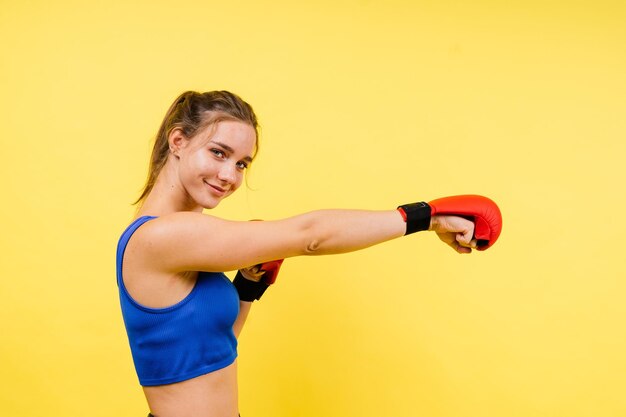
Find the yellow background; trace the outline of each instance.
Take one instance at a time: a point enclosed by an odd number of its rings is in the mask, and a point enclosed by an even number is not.
[[[0,118],[1,122],[0,289],[0,414],[8,416],[144,416],[148,411],[135,375],[119,309],[114,264],[116,238],[134,214],[131,204],[143,184],[152,138],[170,102],[184,89],[235,91],[254,106],[263,127],[261,151],[245,188],[214,211],[230,219],[279,218],[319,208],[388,209],[404,203],[463,193],[485,194],[498,202],[506,220],[500,242],[487,252],[460,257],[426,232],[356,253],[338,256],[287,260],[277,283],[254,308],[240,341],[240,404],[243,417],[431,416],[436,417],[626,416],[626,321],[624,247],[626,122],[626,7],[622,1],[325,1],[299,5],[286,1],[129,1],[5,1],[0,2]]]

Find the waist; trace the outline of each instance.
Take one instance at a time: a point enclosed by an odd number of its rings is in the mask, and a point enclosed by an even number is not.
[[[152,414],[157,417],[179,417],[183,416],[206,417],[234,417],[238,416],[237,373],[237,366],[236,362],[222,369],[180,382],[164,385],[142,387]]]

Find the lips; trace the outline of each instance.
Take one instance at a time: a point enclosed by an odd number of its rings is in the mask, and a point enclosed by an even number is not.
[[[204,182],[207,186],[208,184],[209,189],[213,192],[212,193],[220,197],[224,196],[227,192],[227,190],[215,185],[209,183],[205,181]]]

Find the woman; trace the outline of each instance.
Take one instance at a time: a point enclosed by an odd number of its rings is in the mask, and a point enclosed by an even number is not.
[[[410,206],[403,206],[405,210],[368,211],[358,210],[320,210],[276,221],[234,222],[203,214],[203,209],[212,209],[240,187],[246,169],[253,160],[258,148],[257,119],[251,107],[236,95],[223,91],[200,93],[189,91],[179,96],[167,112],[158,133],[152,155],[148,180],[140,198],[137,217],[120,238],[117,256],[118,283],[122,310],[136,369],[152,415],[159,417],[234,417],[238,415],[236,358],[237,339],[251,307],[250,297],[241,297],[248,287],[261,279],[260,265],[269,261],[302,255],[334,254],[359,250],[415,231],[428,229],[436,231],[440,238],[459,252],[468,254],[477,243],[472,239],[474,226],[471,221],[456,216],[436,216],[411,219]],[[221,271],[239,270],[237,290]]]

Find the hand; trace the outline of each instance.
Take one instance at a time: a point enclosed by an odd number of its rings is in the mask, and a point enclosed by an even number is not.
[[[265,273],[267,271],[261,270],[262,264],[259,264],[245,268],[243,268],[239,270],[244,277],[249,280],[255,282],[259,282]]]
[[[459,253],[471,253],[473,249],[478,245],[476,239],[472,239],[474,232],[474,222],[461,217],[445,215],[436,215],[431,218],[431,222],[429,230],[435,231],[440,239]]]

